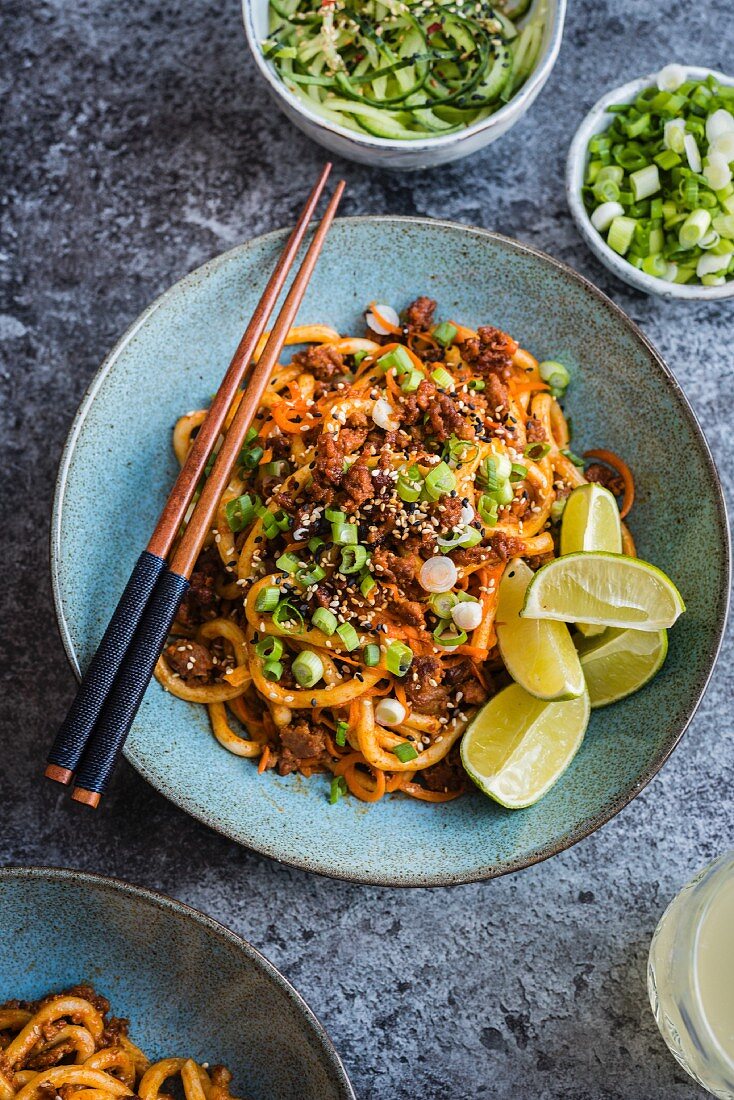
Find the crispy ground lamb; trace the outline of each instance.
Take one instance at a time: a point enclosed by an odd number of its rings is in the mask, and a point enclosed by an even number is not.
[[[337,349],[330,345],[323,345],[308,348],[304,351],[293,356],[292,363],[305,371],[311,372],[320,382],[330,382],[335,376],[344,374],[346,370],[343,357]]]
[[[302,761],[318,758],[326,751],[325,736],[325,728],[317,723],[311,723],[305,720],[299,720],[286,726],[279,731],[282,749],[279,755],[278,768],[280,774],[285,775],[289,774],[301,766]]]
[[[432,326],[435,312],[437,305],[436,301],[426,296],[420,296],[406,308],[404,315],[406,325],[410,331],[426,331]]]
[[[439,441],[443,442],[453,436],[463,440],[470,441],[476,437],[475,427],[467,420],[466,415],[457,406],[452,398],[447,394],[440,393],[428,408],[429,427],[431,432]]]
[[[199,643],[186,639],[180,639],[168,646],[165,651],[166,658],[173,671],[179,675],[186,683],[195,684],[205,684],[212,681],[214,666],[209,650]]]
[[[531,416],[526,422],[526,437],[528,443],[539,442],[545,442],[547,438],[544,426],[536,417]]]
[[[442,716],[446,714],[450,691],[442,684],[443,672],[441,662],[434,656],[416,656],[404,680],[405,695],[419,713]]]
[[[621,476],[607,466],[599,463],[593,463],[586,468],[584,475],[587,481],[597,483],[608,489],[616,496],[622,496],[624,493],[624,482]]]
[[[504,380],[508,378],[511,370],[513,357],[519,348],[517,342],[506,333],[492,326],[483,326],[478,329],[477,337],[465,341],[462,347],[463,355],[467,362],[471,363],[477,372],[485,376],[495,375]]]
[[[431,791],[442,791],[467,790],[470,784],[462,765],[459,752],[453,749],[446,758],[421,773],[424,785]]]

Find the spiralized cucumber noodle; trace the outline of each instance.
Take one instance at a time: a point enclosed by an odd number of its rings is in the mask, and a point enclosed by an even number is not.
[[[493,5],[481,0],[270,0],[269,36],[263,44],[264,57],[271,61],[286,87],[313,112],[345,128],[392,140],[425,139],[459,131],[490,116],[508,102],[530,75],[538,60],[547,14],[546,0],[520,0],[504,0]]]

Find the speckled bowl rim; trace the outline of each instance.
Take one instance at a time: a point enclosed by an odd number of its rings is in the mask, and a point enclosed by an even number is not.
[[[544,54],[523,86],[505,105],[489,117],[459,131],[442,136],[438,135],[429,139],[401,140],[382,138],[367,133],[363,135],[333,123],[308,109],[278,78],[262,54],[251,16],[252,0],[241,0],[243,24],[248,45],[258,70],[278,100],[283,100],[295,112],[320,129],[328,132],[349,143],[357,149],[408,150],[414,153],[460,145],[464,139],[491,129],[504,119],[511,119],[510,127],[529,109],[549,77],[558,57],[561,47],[566,14],[567,0],[558,0],[554,16],[554,25],[546,46]]]
[[[213,812],[190,806],[181,790],[154,779],[145,765],[127,745],[123,754],[136,770],[158,791],[184,811],[222,835],[283,864],[336,879],[371,885],[398,887],[435,887],[465,884],[503,876],[544,861],[588,837],[628,805],[657,774],[683,736],[705,692],[720,651],[728,613],[731,582],[731,544],[726,506],[721,483],[706,437],[679,383],[653,344],[627,314],[590,281],[569,266],[537,248],[493,231],[443,219],[386,215],[366,215],[337,219],[348,224],[379,223],[396,227],[402,225],[434,226],[496,242],[519,254],[531,256],[562,273],[588,292],[644,346],[672,393],[682,414],[698,438],[716,494],[723,543],[726,586],[721,595],[716,620],[717,633],[708,655],[708,668],[699,680],[679,729],[669,738],[648,769],[601,810],[550,847],[537,849],[523,859],[510,860],[501,866],[484,865],[467,874],[438,873],[422,881],[405,881],[387,874],[357,875],[345,866],[338,873],[294,856],[286,858],[269,844],[241,838],[222,828]],[[81,674],[62,606],[59,572],[64,491],[74,449],[83,423],[97,393],[121,352],[157,309],[171,297],[192,286],[234,256],[247,250],[253,243],[282,240],[287,230],[275,230],[220,254],[185,276],[152,302],[120,339],[94,376],[79,407],[62,454],[56,484],[51,527],[51,570],[53,595],[58,628],[69,662],[78,678]]]
[[[613,116],[607,113],[608,105],[631,102],[644,88],[654,84],[658,74],[654,72],[610,91],[600,98],[587,114],[577,130],[570,146],[566,164],[566,194],[570,211],[580,233],[589,248],[613,274],[638,290],[661,297],[693,301],[714,301],[734,297],[734,277],[726,285],[712,287],[670,283],[646,273],[634,267],[616,253],[593,227],[583,202],[581,191],[588,156],[587,147],[589,139],[606,128]],[[688,77],[699,80],[711,75],[727,86],[734,86],[734,78],[714,69],[683,65]]]
[[[260,952],[247,941],[213,918],[194,908],[165,894],[110,876],[71,868],[30,865],[11,865],[0,868],[0,882],[29,881],[80,883],[84,887],[97,891],[114,893],[155,908],[166,913],[173,913],[197,924],[220,940],[234,947],[254,965],[259,971],[285,994],[316,1039],[321,1053],[328,1064],[342,1093],[344,1100],[356,1100],[356,1096],[341,1060],[324,1026],[303,998],[283,974]]]

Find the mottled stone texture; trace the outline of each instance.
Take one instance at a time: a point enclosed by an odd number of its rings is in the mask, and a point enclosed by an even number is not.
[[[275,112],[255,75],[241,32],[237,0],[3,0],[4,96],[3,260],[0,317],[2,406],[2,728],[0,746],[0,858],[5,862],[65,865],[104,872],[162,889],[214,915],[247,937],[290,977],[327,1025],[363,1098],[490,1097],[506,1100],[669,1100],[700,1095],[665,1050],[648,1009],[644,980],[647,945],[662,907],[697,867],[732,843],[734,772],[731,648],[725,649],[697,718],[664,771],[621,816],[572,851],[508,879],[443,891],[399,892],[327,881],[286,869],[236,847],[171,807],[123,764],[101,813],[86,813],[39,779],[44,750],[75,688],[54,625],[47,561],[47,535],[56,466],[76,405],[105,351],[149,301],[186,271],[240,240],[289,222],[323,155]],[[644,327],[679,377],[704,425],[729,491],[732,487],[732,304],[690,306],[647,299],[615,281],[582,247],[563,203],[563,160],[573,130],[598,92],[673,59],[723,68],[730,64],[734,33],[729,0],[708,0],[693,11],[685,0],[572,0],[559,64],[537,104],[506,138],[473,160],[431,173],[397,176],[340,163],[350,182],[344,212],[443,216],[503,231],[550,251],[596,281]],[[664,459],[687,465],[674,440],[662,441]]]

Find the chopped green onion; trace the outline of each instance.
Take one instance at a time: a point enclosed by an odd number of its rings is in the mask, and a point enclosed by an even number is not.
[[[370,667],[379,665],[380,655],[380,647],[376,644],[369,644],[363,649],[362,659],[365,666]]]
[[[372,589],[376,587],[376,582],[374,578],[371,574],[367,573],[362,578],[360,584],[360,591],[363,596],[367,597],[372,590]]]
[[[446,347],[450,346],[458,333],[457,327],[448,322],[442,322],[434,327],[432,331],[433,338],[442,346]]]
[[[490,526],[495,526],[498,518],[498,501],[488,494],[484,494],[479,498],[478,505],[478,511],[480,516],[485,523]]]
[[[451,469],[445,462],[441,461],[439,464],[432,468],[426,476],[424,484],[424,491],[427,498],[434,501],[438,499],[456,488],[456,478],[454,473]]]
[[[679,230],[679,239],[681,247],[688,249],[698,245],[707,232],[711,224],[711,216],[707,209],[697,208],[685,220]]]
[[[402,379],[400,388],[403,393],[409,394],[417,391],[424,378],[422,372],[412,367],[409,371],[405,372]]]
[[[558,498],[552,503],[550,511],[550,518],[553,523],[558,523],[561,521],[567,502],[567,498]]]
[[[288,475],[291,469],[285,460],[276,460],[267,463],[262,466],[262,472],[267,475],[278,477],[284,477]]]
[[[407,741],[402,743],[395,745],[392,751],[401,763],[406,763],[417,758],[419,754],[412,742]]]
[[[268,660],[263,665],[263,674],[268,680],[276,682],[280,680],[283,674],[283,664],[278,660]]]
[[[295,573],[302,565],[298,558],[291,552],[284,552],[276,561],[277,568],[289,574]]]
[[[476,444],[470,441],[463,440],[453,435],[445,442],[442,454],[444,458],[447,458],[458,466],[475,458],[478,452],[478,448]]]
[[[484,390],[486,386],[485,380],[480,379],[473,379],[468,382],[468,388],[473,391],[480,392]]]
[[[325,569],[314,563],[313,565],[299,568],[296,572],[295,576],[296,580],[301,586],[306,587],[319,583],[326,575]]]
[[[346,743],[346,737],[348,730],[348,724],[343,721],[338,721],[336,725],[335,734],[335,742],[337,746],[344,747]]]
[[[341,511],[327,507],[325,511],[325,516],[326,520],[332,523],[343,523],[347,521],[347,514]]]
[[[458,603],[458,597],[454,592],[433,593],[429,599],[429,603],[433,611],[439,618],[446,619],[450,619],[452,608]]]
[[[259,446],[246,450],[248,451],[241,456],[242,465],[246,468],[252,470],[257,467],[264,453],[264,449]]]
[[[341,639],[348,651],[352,651],[360,645],[358,634],[352,625],[348,623],[342,623],[337,628],[337,633]]]
[[[332,780],[330,786],[329,803],[333,805],[337,803],[341,797],[347,794],[348,790],[347,783],[343,776],[335,776]]]
[[[278,605],[280,598],[280,590],[276,587],[268,586],[259,591],[255,601],[255,608],[258,612],[262,612],[266,613],[274,610]]]
[[[584,464],[584,460],[578,456],[568,449],[563,449],[561,452],[567,459],[573,463],[576,467],[583,468]]]
[[[317,536],[310,538],[307,544],[308,548],[312,553],[316,553],[319,549],[325,545],[325,543],[323,539]]]
[[[484,486],[489,491],[493,491],[498,488],[501,480],[498,475],[496,458],[486,457],[477,473],[476,479],[479,484]]]
[[[539,462],[547,455],[551,448],[549,443],[545,442],[534,442],[526,445],[524,449],[524,456],[529,458],[535,462]]]
[[[433,639],[439,645],[448,648],[453,648],[467,643],[467,636],[466,632],[459,630],[453,622],[442,621],[433,633]]]
[[[413,369],[414,365],[413,361],[407,350],[403,346],[399,346],[377,360],[377,364],[384,372],[392,368],[398,376]]]
[[[565,365],[557,361],[544,361],[539,364],[539,371],[541,378],[551,386],[553,390],[560,391],[558,397],[562,394],[570,383],[570,375]]]
[[[420,473],[420,469],[416,464],[409,467],[404,467],[399,471],[396,487],[397,494],[403,502],[411,503],[417,501],[420,497],[423,490],[423,479]]]
[[[313,651],[303,649],[292,662],[292,673],[298,684],[305,688],[311,688],[323,677],[324,667],[321,658]]]
[[[512,463],[510,478],[510,482],[515,482],[520,481],[526,478],[528,473],[528,468],[522,464]]]
[[[607,242],[614,251],[621,255],[625,255],[629,249],[632,242],[637,222],[633,218],[625,216],[619,216],[614,218],[610,226],[607,238]]]
[[[249,494],[245,494],[225,504],[225,515],[231,531],[237,533],[249,525],[255,517],[256,513],[255,509],[260,500],[257,496],[253,497]]]
[[[366,547],[358,544],[345,546],[341,553],[341,560],[338,571],[345,575],[348,575],[359,572],[367,562],[368,554]]]
[[[658,166],[654,164],[648,164],[643,168],[630,174],[630,180],[635,198],[637,202],[649,197],[659,191],[661,187]]]
[[[444,367],[440,366],[431,373],[431,377],[436,384],[441,388],[453,388],[454,382],[453,378],[449,372]]]
[[[330,610],[323,607],[318,607],[312,616],[312,625],[326,635],[330,636],[336,631],[338,623],[336,615]]]
[[[409,647],[400,642],[391,642],[386,653],[386,666],[388,670],[395,675],[401,677],[405,675],[409,669],[413,659],[413,652]]]
[[[335,544],[340,545],[353,545],[358,543],[358,528],[356,524],[348,523],[335,523],[332,524],[332,539]]]
[[[283,629],[291,629],[288,624],[295,623],[296,632],[302,632],[304,624],[303,616],[298,608],[287,600],[281,600],[273,613],[273,622]]]
[[[281,639],[274,636],[269,636],[257,642],[255,646],[255,653],[262,659],[278,660],[282,656],[284,648]]]

